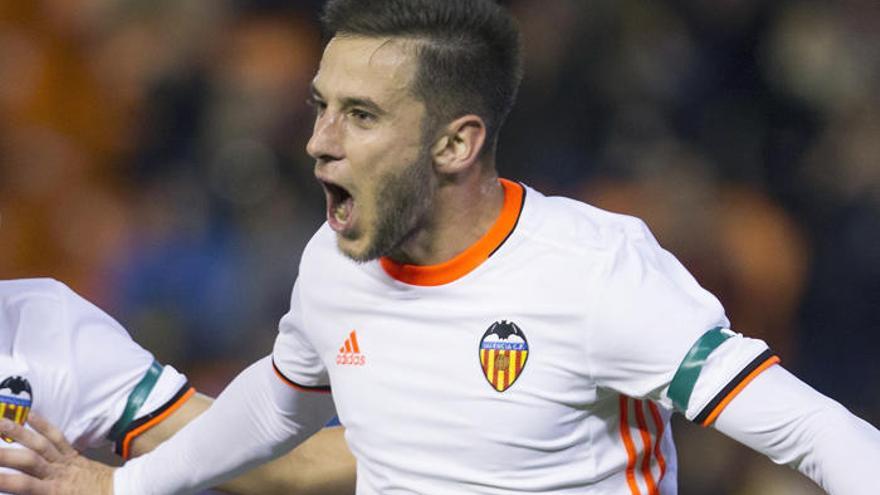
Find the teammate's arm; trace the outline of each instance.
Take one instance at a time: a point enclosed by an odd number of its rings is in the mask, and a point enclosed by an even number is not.
[[[735,396],[717,418],[714,425],[717,430],[767,456],[776,463],[789,465],[807,476],[831,494],[867,495],[876,493],[877,489],[872,480],[880,463],[880,431],[854,415],[841,405],[811,388],[779,365],[764,371]]]
[[[355,479],[355,461],[348,450],[340,427],[323,429],[291,452],[282,457],[248,472],[220,486],[221,490],[231,493],[269,495],[277,494],[316,495],[345,495],[354,493]],[[131,451],[134,458],[154,449],[205,411],[213,401],[210,397],[197,393],[167,418],[132,441]]]

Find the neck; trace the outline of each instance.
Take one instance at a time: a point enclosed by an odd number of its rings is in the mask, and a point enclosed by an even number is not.
[[[417,231],[393,253],[389,257],[396,262],[413,265],[432,265],[448,261],[475,243],[488,232],[499,216],[504,202],[504,190],[499,182],[494,167],[486,167],[488,171],[474,171],[472,176],[457,177],[438,184],[430,217],[422,228]]]

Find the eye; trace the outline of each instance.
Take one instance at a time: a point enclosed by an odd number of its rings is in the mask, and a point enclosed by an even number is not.
[[[349,113],[355,120],[362,124],[367,124],[371,123],[377,119],[375,115],[362,109],[352,108]]]

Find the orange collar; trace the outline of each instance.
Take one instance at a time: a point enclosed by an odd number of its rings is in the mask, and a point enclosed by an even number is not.
[[[412,265],[398,263],[386,257],[380,257],[379,262],[388,275],[396,280],[412,285],[425,286],[435,286],[447,284],[458,279],[471,272],[487,259],[505,242],[516,226],[523,206],[525,191],[523,185],[504,179],[498,179],[504,190],[504,202],[499,216],[485,235],[458,255],[447,261],[433,265]]]

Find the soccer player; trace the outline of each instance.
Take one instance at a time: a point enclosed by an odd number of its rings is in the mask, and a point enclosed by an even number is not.
[[[126,460],[152,449],[207,408],[212,399],[195,392],[184,376],[172,367],[158,364],[151,354],[136,344],[115,320],[59,282],[50,279],[0,280],[0,416],[24,425],[32,410],[63,430],[63,435],[80,450],[113,444],[117,454]],[[258,494],[281,493],[353,493],[354,466],[337,429],[327,429],[320,437],[273,464],[237,479],[224,486],[229,492]],[[27,453],[4,435],[0,444],[0,459],[10,460]]]
[[[17,466],[30,474],[0,479],[0,487],[17,486],[20,492],[118,495],[190,493],[281,454],[313,433],[337,410],[357,462],[357,490],[363,494],[676,494],[676,458],[668,420],[675,411],[803,472],[833,494],[864,495],[877,491],[869,481],[880,462],[880,432],[786,372],[765,344],[732,331],[719,301],[702,289],[674,257],[660,247],[642,222],[563,198],[548,197],[520,183],[498,178],[494,161],[498,131],[514,101],[520,77],[518,35],[510,16],[491,0],[329,0],[322,18],[331,37],[313,82],[314,130],[307,148],[326,194],[327,220],[305,249],[288,312],[281,320],[271,362],[260,361],[240,374],[201,417],[156,449],[114,471],[76,456],[40,448],[47,440],[23,440],[38,450]],[[0,430],[18,440],[22,427],[4,421]]]

